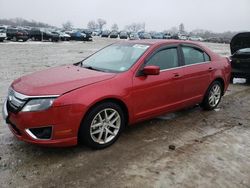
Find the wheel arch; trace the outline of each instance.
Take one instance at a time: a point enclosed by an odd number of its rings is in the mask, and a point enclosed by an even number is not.
[[[221,83],[222,87],[222,95],[224,95],[225,91],[224,92],[225,88],[225,82],[223,78],[221,77],[217,77],[217,78],[213,80],[210,84],[210,86],[213,82],[217,81]]]
[[[223,78],[222,77],[218,77],[213,80],[212,81],[209,85],[203,97],[203,99],[201,103],[200,102],[201,107],[205,108],[203,109],[208,109],[206,106],[206,98],[208,94],[209,89],[212,85],[214,82],[219,82],[221,84],[222,88],[222,92],[221,97],[223,96],[225,91],[224,92],[225,86],[225,82]]]
[[[99,105],[103,103],[110,102],[114,103],[120,106],[123,112],[124,112],[125,120],[125,125],[127,125],[129,121],[129,111],[127,106],[124,101],[120,100],[122,99],[115,98],[111,97],[113,98],[105,98],[95,102],[96,103],[91,104],[82,118],[81,125],[84,120],[87,114],[94,108]]]

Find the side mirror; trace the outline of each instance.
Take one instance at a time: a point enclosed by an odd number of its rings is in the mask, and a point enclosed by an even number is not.
[[[160,73],[160,67],[158,66],[145,66],[142,71],[144,75],[159,75]]]

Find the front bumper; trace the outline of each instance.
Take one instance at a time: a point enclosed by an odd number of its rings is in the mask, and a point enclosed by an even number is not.
[[[8,125],[11,131],[19,140],[34,144],[51,147],[64,147],[76,145],[78,140],[77,138],[78,134],[78,130],[81,122],[82,116],[82,111],[79,105],[72,105],[57,107],[52,107],[48,110],[37,112],[21,112],[15,113],[9,112],[7,107],[7,103],[5,100],[3,107],[3,111],[2,109],[4,119]],[[28,130],[34,128],[40,128],[47,126],[52,126],[52,131],[50,139],[38,139],[31,135]]]
[[[5,119],[5,122],[8,117],[7,104],[7,98],[4,102],[2,109],[2,114],[4,121]]]

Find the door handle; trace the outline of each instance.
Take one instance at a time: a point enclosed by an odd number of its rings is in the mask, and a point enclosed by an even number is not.
[[[210,72],[214,70],[214,68],[210,67],[209,66],[209,70],[208,68],[209,72]]]
[[[181,77],[182,76],[178,73],[174,73],[174,77],[172,78],[176,79]]]

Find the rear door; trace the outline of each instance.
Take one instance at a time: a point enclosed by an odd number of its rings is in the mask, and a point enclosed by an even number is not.
[[[211,81],[211,75],[213,71],[213,69],[210,58],[207,53],[206,54],[203,50],[196,46],[190,45],[181,45],[182,53],[184,62],[183,71],[183,80],[184,84],[183,91],[183,101],[185,106],[191,105],[194,104],[199,103],[201,102],[208,87]]]

